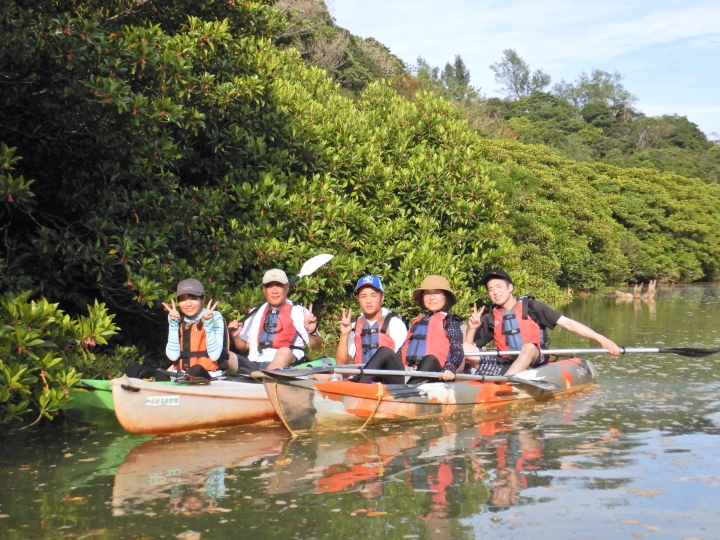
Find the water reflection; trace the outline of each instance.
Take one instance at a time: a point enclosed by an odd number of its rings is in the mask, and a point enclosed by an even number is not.
[[[227,495],[226,481],[234,477],[228,472],[233,468],[254,466],[258,461],[279,455],[287,438],[287,432],[279,426],[271,428],[234,428],[155,437],[132,449],[115,473],[112,497],[112,512],[114,516],[121,516],[138,507],[146,508],[148,502],[158,500],[169,500],[165,506],[173,514],[191,515],[203,512],[216,513],[231,511],[219,505]]]
[[[104,430],[64,433],[60,436],[29,436],[21,440],[0,439],[0,476],[4,481],[0,499],[0,537],[5,538],[238,538],[454,538],[502,537],[511,538],[715,538],[720,519],[720,474],[720,363],[717,359],[645,354],[619,357],[592,356],[600,375],[597,388],[551,402],[514,407],[490,416],[458,416],[450,420],[375,427],[362,434],[333,432],[293,441],[280,425],[229,429],[146,439]],[[589,297],[561,308],[563,312],[628,346],[714,347],[720,345],[720,286],[697,286],[657,290],[654,313],[649,302],[616,304],[613,297]],[[553,332],[554,347],[585,347],[589,343],[558,329]]]

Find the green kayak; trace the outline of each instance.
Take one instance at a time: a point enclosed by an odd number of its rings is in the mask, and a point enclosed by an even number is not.
[[[69,391],[72,401],[70,408],[64,410],[65,416],[73,421],[84,423],[101,425],[110,424],[118,424],[114,409],[111,384],[106,380],[99,380],[83,379]]]

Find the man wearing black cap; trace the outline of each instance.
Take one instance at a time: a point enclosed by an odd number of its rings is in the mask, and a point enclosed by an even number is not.
[[[467,331],[465,336],[466,352],[481,348],[489,342],[494,341],[498,351],[521,351],[517,357],[493,358],[487,357],[481,361],[477,367],[478,373],[489,375],[512,375],[529,368],[547,363],[547,358],[539,353],[547,341],[547,329],[553,329],[558,325],[583,337],[595,340],[613,356],[617,356],[622,352],[615,343],[581,323],[566,317],[543,303],[529,297],[516,298],[512,295],[514,287],[511,277],[502,270],[490,270],[481,278],[495,309],[490,313],[483,315],[484,307],[478,312],[476,308],[467,323]],[[478,362],[477,357],[466,357],[469,363],[474,364]]]

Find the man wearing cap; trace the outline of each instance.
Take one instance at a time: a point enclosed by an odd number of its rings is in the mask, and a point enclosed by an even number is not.
[[[483,315],[484,307],[478,312],[476,308],[468,320],[465,338],[466,350],[478,350],[490,341],[494,341],[498,351],[521,351],[514,360],[512,357],[484,357],[477,367],[478,373],[488,375],[512,375],[532,367],[546,364],[548,359],[540,353],[548,341],[546,328],[553,329],[558,325],[583,337],[595,340],[613,356],[618,356],[621,352],[620,348],[612,341],[581,323],[567,317],[531,297],[521,297],[516,299],[513,295],[514,286],[511,277],[502,270],[490,270],[481,278],[495,307],[491,313]],[[473,365],[479,362],[476,357],[466,357],[467,361]]]
[[[178,304],[172,299],[172,305],[162,303],[168,314],[169,332],[165,355],[173,362],[174,369],[178,371],[199,370],[196,374],[203,374],[203,370],[194,366],[200,366],[209,372],[227,369],[228,354],[228,342],[225,322],[221,314],[215,310],[218,302],[209,301],[207,307],[203,307],[205,295],[204,286],[197,279],[185,279],[178,284],[176,293]]]
[[[377,369],[390,368],[386,366],[376,366],[377,360],[373,362],[373,358],[378,354],[383,355],[383,350],[393,354],[400,350],[405,340],[407,328],[400,318],[382,305],[384,301],[384,288],[381,280],[378,276],[366,275],[358,280],[355,291],[362,314],[352,323],[352,309],[342,309],[342,315],[340,329],[340,335],[336,352],[336,363],[341,365],[351,362],[358,364],[366,364],[372,362],[368,367],[373,366]],[[391,368],[401,370],[405,368],[399,360]],[[402,376],[399,384],[405,383]],[[396,382],[383,381],[389,384]]]
[[[247,359],[238,356],[239,366],[252,370],[261,369],[276,369],[286,367],[304,357],[304,347],[308,346],[312,351],[322,348],[322,338],[317,328],[317,320],[312,311],[312,305],[307,309],[302,306],[293,304],[287,297],[289,289],[289,283],[286,273],[279,269],[270,269],[263,276],[263,290],[266,302],[250,311],[250,315],[244,322],[234,321],[230,324],[230,334],[234,347],[240,354],[247,355]],[[231,372],[236,370],[231,364]]]

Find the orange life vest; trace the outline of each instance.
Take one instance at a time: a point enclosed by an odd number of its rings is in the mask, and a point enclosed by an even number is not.
[[[287,302],[281,306],[279,310],[274,310],[267,304],[260,315],[260,323],[258,331],[258,352],[262,352],[265,348],[278,349],[283,347],[298,348],[293,346],[295,340],[298,333],[293,323],[291,315],[293,304]],[[270,320],[276,318],[275,323]]]
[[[208,355],[207,350],[205,329],[202,320],[193,323],[181,321],[179,328],[180,354],[178,361],[173,364],[176,370],[181,371],[186,371],[191,367],[198,364],[202,365],[207,371],[218,371],[218,362],[212,360]],[[227,339],[223,345],[223,351],[224,353],[227,345]]]
[[[354,342],[355,346],[354,363],[359,364],[365,364],[380,347],[388,347],[394,352],[396,348],[395,342],[387,332],[390,321],[397,315],[391,312],[378,320],[376,325],[371,327],[367,319],[361,316],[356,321],[354,329],[355,337]]]
[[[517,298],[512,314],[504,315],[502,308],[496,308],[493,310],[494,322],[494,339],[497,349],[503,351],[509,350],[508,340],[506,336],[512,333],[519,333],[522,340],[523,344],[533,343],[541,350],[544,343],[544,333],[542,328],[533,320],[528,316],[527,307],[527,302],[528,298]],[[504,320],[514,318],[517,322],[519,329],[514,331],[503,331],[503,324]]]
[[[402,362],[410,366],[417,365],[425,355],[435,355],[439,361],[442,368],[444,366],[450,351],[450,343],[445,330],[446,319],[448,315],[444,312],[436,312],[429,315],[421,313],[411,324],[406,339],[401,351]]]

